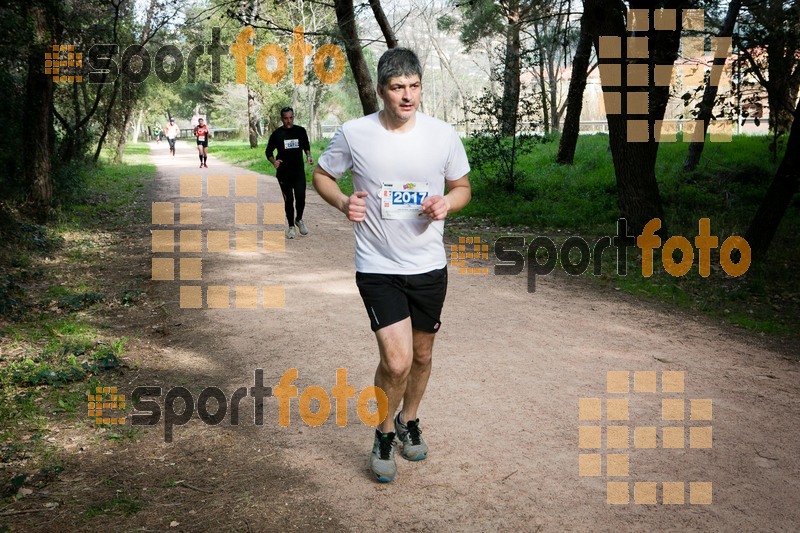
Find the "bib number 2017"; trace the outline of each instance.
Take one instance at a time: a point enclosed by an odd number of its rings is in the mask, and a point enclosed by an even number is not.
[[[427,191],[422,192],[400,191],[392,191],[392,205],[420,205],[428,195]]]

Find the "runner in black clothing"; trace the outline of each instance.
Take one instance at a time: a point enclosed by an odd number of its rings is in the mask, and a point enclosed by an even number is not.
[[[295,237],[295,223],[301,235],[308,235],[308,230],[302,218],[305,204],[306,181],[303,163],[303,152],[305,152],[307,162],[313,165],[313,159],[310,152],[310,145],[306,131],[303,127],[294,125],[294,113],[292,107],[286,107],[281,110],[281,119],[283,126],[275,130],[270,136],[265,153],[267,159],[272,163],[276,170],[276,174],[284,199],[286,216],[288,223],[287,238],[291,239]],[[277,149],[277,157],[273,156]]]

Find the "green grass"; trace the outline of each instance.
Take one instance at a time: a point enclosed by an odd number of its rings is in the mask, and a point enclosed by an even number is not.
[[[513,193],[491,187],[489,176],[472,173],[473,200],[461,214],[473,217],[484,217],[503,226],[519,225],[547,229],[565,229],[590,232],[602,228],[604,234],[613,230],[618,215],[616,179],[606,134],[579,137],[574,166],[559,165],[554,162],[558,146],[557,139],[536,145],[532,153],[521,158],[517,167],[525,177],[519,189]],[[712,228],[739,229],[746,227],[753,210],[778,166],[770,161],[768,149],[769,138],[761,137],[736,137],[732,143],[708,143],[701,164],[695,172],[687,173],[681,169],[688,145],[681,143],[661,143],[656,171],[660,192],[666,211],[666,224],[677,229],[696,228],[697,220],[703,217],[712,217]]]
[[[80,184],[68,198],[68,203],[62,208],[60,230],[85,227],[100,227],[110,230],[129,223],[134,218],[139,217],[149,208],[140,199],[145,187],[154,177],[156,168],[149,160],[149,147],[145,144],[127,144],[123,164],[115,165],[107,163],[102,160],[96,165],[89,165],[69,170],[75,174],[72,178]],[[76,255],[83,251],[75,251]]]

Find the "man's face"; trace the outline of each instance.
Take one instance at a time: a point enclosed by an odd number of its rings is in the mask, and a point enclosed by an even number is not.
[[[418,75],[411,76],[402,76],[390,78],[385,87],[378,85],[378,93],[384,104],[384,110],[395,122],[405,123],[415,114],[416,110],[419,105],[421,96],[421,81]]]
[[[281,120],[284,128],[291,128],[293,127],[293,123],[294,117],[293,112],[283,112],[285,113],[281,113]]]

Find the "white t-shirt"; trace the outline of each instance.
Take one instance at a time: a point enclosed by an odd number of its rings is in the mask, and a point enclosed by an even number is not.
[[[428,196],[445,195],[445,180],[457,180],[468,174],[470,169],[465,150],[457,133],[449,124],[418,112],[413,130],[402,133],[391,133],[381,125],[377,113],[347,122],[339,129],[318,161],[320,166],[334,178],[339,179],[347,170],[351,170],[354,190],[368,192],[366,217],[364,222],[354,224],[356,262],[356,271],[364,273],[399,274],[419,274],[446,267],[447,258],[443,243],[444,221],[433,221],[426,216],[422,217],[394,219],[382,218],[387,214],[380,194],[387,195],[386,187],[399,189],[401,198],[403,189],[411,191],[426,191]],[[412,202],[422,199],[421,193]],[[405,201],[409,201],[409,195],[405,195]]]

